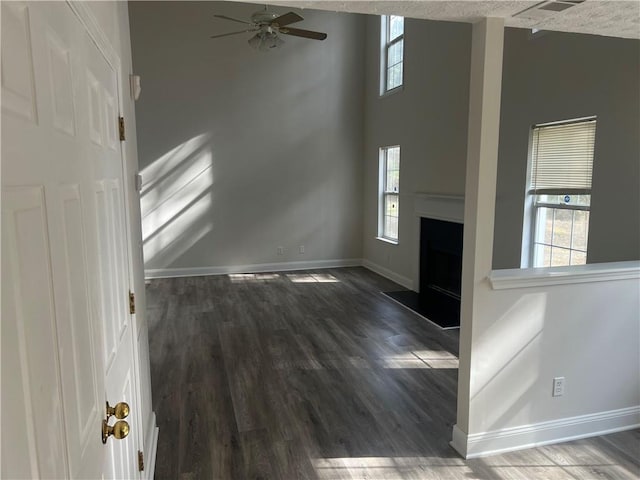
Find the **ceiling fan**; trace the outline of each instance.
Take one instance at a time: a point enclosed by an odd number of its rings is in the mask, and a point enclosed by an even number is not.
[[[236,19],[225,15],[214,15],[214,17],[248,25],[251,27],[245,30],[210,36],[213,38],[217,38],[249,32],[256,32],[256,34],[247,41],[254,48],[261,51],[267,51],[280,46],[285,42],[278,36],[281,34],[294,36],[316,40],[323,40],[327,38],[327,34],[325,33],[289,27],[289,25],[302,21],[303,17],[294,12],[289,12],[281,15],[268,11],[266,5],[264,10],[253,13],[248,21]]]

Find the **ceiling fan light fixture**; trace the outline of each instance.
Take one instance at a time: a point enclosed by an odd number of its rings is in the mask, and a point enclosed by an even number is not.
[[[263,47],[265,51],[267,50],[281,47],[285,42],[275,33],[274,33],[268,37],[263,43]]]
[[[260,32],[249,39],[248,42],[251,47],[257,50],[259,47],[261,43],[261,39]]]
[[[248,40],[249,45],[253,48],[260,51],[268,51],[272,49],[277,48],[283,45],[284,41],[280,39],[276,32],[272,31],[261,31]]]

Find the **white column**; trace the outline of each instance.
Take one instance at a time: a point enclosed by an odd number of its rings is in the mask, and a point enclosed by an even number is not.
[[[466,456],[469,428],[471,397],[474,320],[479,313],[479,297],[488,284],[487,277],[492,268],[495,200],[497,169],[503,52],[504,22],[503,18],[487,18],[473,25],[472,41],[468,135],[465,192],[461,318],[458,389],[457,422],[453,429],[452,445],[461,455]]]

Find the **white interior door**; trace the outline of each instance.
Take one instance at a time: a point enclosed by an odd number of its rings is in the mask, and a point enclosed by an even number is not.
[[[136,461],[138,413],[135,403],[136,375],[133,358],[133,333],[128,307],[128,275],[122,167],[117,122],[119,105],[116,74],[67,4],[60,2],[24,3],[2,2],[2,315],[1,332],[2,478],[138,478]],[[120,441],[110,437],[104,446],[100,435],[106,400],[112,405],[123,400],[130,404],[129,425],[133,433]]]

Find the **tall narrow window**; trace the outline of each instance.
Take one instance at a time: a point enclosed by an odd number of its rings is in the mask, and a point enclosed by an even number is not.
[[[529,251],[530,265],[534,267],[547,267],[586,264],[592,178],[596,125],[596,118],[591,118],[537,125],[533,127],[529,178],[530,178],[527,200],[532,224],[530,228],[531,236]]]
[[[400,87],[403,85],[403,69],[404,47],[404,17],[391,15],[381,17],[381,44],[382,48],[381,55],[381,94],[385,93]]]
[[[398,241],[399,198],[400,147],[399,146],[389,146],[380,149],[380,187],[379,210],[379,237],[394,242]]]

